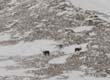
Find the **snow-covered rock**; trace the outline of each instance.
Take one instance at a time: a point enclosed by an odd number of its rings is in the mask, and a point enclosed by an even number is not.
[[[77,26],[74,30],[73,28],[74,32],[81,32],[86,31],[90,31],[96,26],[82,26],[78,27]]]

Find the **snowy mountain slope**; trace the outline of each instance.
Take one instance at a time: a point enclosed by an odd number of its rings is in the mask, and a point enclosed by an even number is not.
[[[0,71],[3,71],[3,73],[0,73],[0,80],[42,80],[54,78],[54,76],[63,75],[63,72],[67,72],[66,77],[62,78],[59,79],[62,80],[73,80],[74,76],[80,80],[79,73],[75,72],[77,74],[74,74],[74,70],[82,71],[86,75],[93,76],[93,79],[96,79],[96,77],[110,77],[110,52],[110,23],[105,20],[104,18],[100,18],[100,17],[98,11],[89,10],[85,10],[74,6],[67,0],[1,0],[0,3]],[[48,50],[49,50],[50,54],[49,56],[45,56],[43,52],[43,51]],[[75,52],[75,48],[81,48],[81,51],[77,52]],[[100,79],[102,78],[97,78]],[[88,76],[87,79],[88,80]]]
[[[70,0],[73,4],[74,5],[78,7],[80,7],[84,9],[93,10],[99,11],[100,12],[105,13],[109,15],[110,15],[110,1],[108,0]]]

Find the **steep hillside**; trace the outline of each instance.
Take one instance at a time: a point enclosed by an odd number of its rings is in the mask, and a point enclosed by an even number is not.
[[[93,77],[90,80],[95,78],[96,80],[101,79],[96,77],[109,77],[110,75],[110,40],[110,23],[108,19],[107,18],[108,15],[92,10],[85,10],[81,8],[75,7],[70,1],[66,0],[11,0],[0,0],[0,71],[4,72],[0,74],[0,80],[55,80],[76,80],[72,78],[72,74],[77,78],[81,73],[81,75],[83,79],[85,75],[89,75]],[[46,50],[50,52],[49,56],[47,56],[42,52]],[[75,75],[75,71],[79,73]],[[84,80],[80,78],[79,78],[79,80]],[[88,80],[88,77],[85,78]],[[80,71],[84,72],[80,73]],[[79,51],[76,50],[78,49]],[[53,78],[55,79],[50,79]]]

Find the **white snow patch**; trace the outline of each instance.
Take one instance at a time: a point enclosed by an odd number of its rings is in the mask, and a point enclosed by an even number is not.
[[[57,49],[55,47],[57,46],[54,44],[58,43],[52,40],[37,40],[33,42],[23,43],[25,42],[20,42],[19,44],[13,45],[4,46],[0,46],[0,56],[18,56],[16,55],[25,56],[34,55],[39,54],[44,50],[50,50],[50,52],[54,51]]]
[[[0,61],[0,67],[12,66],[17,65],[17,63],[11,60],[7,60],[5,61]]]
[[[4,68],[0,69],[1,73],[0,72],[0,76],[14,76],[12,75],[17,76],[26,76],[35,77],[33,76],[35,75],[31,74],[26,73],[26,71],[31,70],[35,70],[37,69],[32,69],[26,68],[28,69],[22,69],[12,70],[2,69]]]
[[[105,54],[109,57],[110,57],[110,53]]]
[[[66,59],[70,56],[66,55],[64,56],[63,56],[56,58],[53,59],[48,62],[50,64],[62,64],[66,63]]]
[[[96,45],[91,46],[94,48],[98,48],[100,46]]]
[[[96,36],[96,33],[94,32],[89,33],[90,36]]]
[[[87,69],[87,66],[83,65],[79,67],[82,69],[80,70],[84,70]]]
[[[61,16],[65,14],[68,15],[76,14],[70,11],[62,11],[64,12],[60,12],[55,15],[57,16]]]
[[[60,12],[55,15],[60,16],[61,16],[67,13],[67,11],[62,11],[64,12]]]
[[[74,32],[81,32],[86,31],[90,31],[96,26],[82,26],[78,27],[77,26],[74,30],[73,28]]]
[[[7,33],[0,33],[0,41],[6,41],[11,39],[11,35]]]

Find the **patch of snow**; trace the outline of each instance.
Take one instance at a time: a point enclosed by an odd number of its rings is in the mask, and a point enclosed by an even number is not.
[[[65,4],[69,5],[71,4],[67,1],[63,2],[62,2],[58,5],[62,5]]]
[[[66,55],[64,56],[63,56],[56,58],[53,59],[48,62],[50,64],[65,64],[66,63],[66,59],[70,56]]]
[[[0,33],[0,41],[6,41],[11,39],[11,35],[7,33]]]
[[[90,31],[96,26],[82,26],[78,27],[77,26],[74,30],[73,28],[74,32],[81,32],[86,31]]]
[[[97,34],[94,32],[89,33],[90,36],[95,36]]]
[[[62,48],[62,52],[64,52],[64,54],[76,53],[75,52],[75,48],[77,47],[81,47],[78,45],[71,45],[69,46],[68,46],[63,49]]]
[[[26,73],[26,71],[31,70],[36,70],[34,69],[28,69],[30,68],[26,69],[22,69],[12,70],[2,69],[4,68],[0,69],[1,73],[0,72],[0,76],[14,76],[12,75],[17,76],[26,76],[35,77],[33,76],[35,75],[31,74]]]
[[[56,50],[55,46],[56,47],[55,43],[56,44],[58,43],[52,40],[37,40],[33,42],[23,43],[25,42],[20,42],[19,44],[13,45],[4,46],[0,46],[0,56],[17,56],[18,55],[23,56],[27,56],[41,54],[42,51],[45,50],[50,50],[50,52],[55,51]]]
[[[93,40],[97,39],[93,37],[94,38],[88,38],[85,40],[91,40],[89,41],[90,43],[92,39]]]
[[[35,26],[38,28],[41,27],[45,24],[41,23]]]
[[[56,16],[61,16],[65,14],[68,15],[76,14],[72,12],[68,10],[69,11],[65,11],[57,13]]]
[[[0,67],[13,66],[17,64],[17,63],[11,60],[7,60],[5,61],[0,61]]]
[[[100,46],[96,45],[91,46],[94,48],[98,48]]]
[[[110,53],[105,54],[109,57],[110,57]]]
[[[69,11],[62,11],[64,12],[60,12],[55,15],[57,16],[61,16],[67,13]]]
[[[38,7],[37,3],[36,5],[34,5],[28,9],[33,9]]]
[[[80,70],[84,70],[87,69],[87,66],[83,65],[79,67],[82,69]]]

